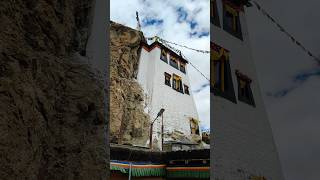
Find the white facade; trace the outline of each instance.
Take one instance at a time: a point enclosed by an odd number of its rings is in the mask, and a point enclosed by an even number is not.
[[[269,123],[261,94],[254,62],[251,53],[245,15],[243,11],[239,12],[243,41],[224,30],[223,25],[223,2],[220,0],[216,0],[220,24],[219,27],[211,23],[211,41],[229,51],[229,60],[231,71],[232,82],[236,99],[236,103],[230,101],[223,97],[211,93],[211,110],[213,115],[211,117],[211,126],[214,130],[214,142],[214,147],[211,153],[211,167],[213,167],[213,173],[210,179],[240,180],[247,179],[251,176],[262,176],[269,180],[284,180],[279,160],[271,129]],[[238,100],[238,83],[236,73],[236,69],[247,76],[252,80],[251,87],[253,98],[255,102],[255,107]]]
[[[169,52],[167,56],[168,63],[166,63],[160,59],[161,50],[160,46],[156,46],[147,51],[146,48],[142,48],[139,63],[137,79],[143,90],[145,95],[145,112],[149,114],[152,122],[154,120],[161,108],[165,109],[163,114],[164,128],[164,142],[170,141],[174,140],[167,136],[175,131],[183,133],[185,137],[190,137],[191,133],[190,123],[190,119],[193,118],[198,120],[198,115],[192,94],[188,76],[188,70],[186,66],[186,74],[175,68],[169,64]],[[190,95],[185,94],[177,91],[172,88],[172,76],[171,79],[171,87],[165,84],[165,72],[171,75],[175,74],[181,77],[182,83],[188,86]],[[161,125],[162,117],[160,117],[154,122],[153,133],[153,144],[159,149],[161,149]]]

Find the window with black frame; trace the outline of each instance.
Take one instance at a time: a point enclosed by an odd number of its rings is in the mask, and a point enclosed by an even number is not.
[[[238,84],[238,100],[250,105],[254,106],[255,108],[255,104],[252,91],[251,88],[251,84],[252,80],[245,75],[244,75],[237,70],[236,73]]]
[[[172,88],[179,92],[183,93],[182,81],[181,77],[180,77],[177,75],[173,74]]]
[[[165,76],[165,84],[171,87],[171,81],[170,83],[171,79],[171,75],[170,74],[165,72],[164,74]]]
[[[268,180],[263,176],[250,176],[250,180]]]
[[[184,90],[185,94],[190,95],[189,91],[189,87],[188,86],[184,84]]]
[[[219,27],[220,27],[220,22],[218,10],[216,0],[211,0],[210,3],[210,21],[215,25]]]
[[[161,49],[161,54],[160,59],[165,62],[167,63],[167,52],[163,49]]]
[[[229,61],[229,55],[228,51],[218,46],[213,43],[211,43],[211,49],[210,54],[211,52],[210,65],[210,76],[211,86],[210,91],[214,93],[214,95],[219,96],[231,101],[231,102],[236,103],[236,99],[232,81],[231,70]]]
[[[170,56],[170,65],[175,68],[179,70],[178,66],[178,62],[177,58],[173,57],[175,56]]]
[[[239,10],[232,6],[228,3],[224,3],[223,6],[223,29],[232,35],[240,39],[240,40],[244,40],[243,39],[241,28],[239,13]]]
[[[180,62],[180,71],[184,73],[186,73],[185,65],[186,66],[184,63]]]
[[[221,66],[223,65],[224,67],[224,60],[223,62],[220,58],[220,60],[217,60],[213,61],[213,66],[212,70],[213,78],[212,78],[214,82],[214,87],[217,88],[222,89],[222,83],[221,85],[222,78],[222,74],[220,74],[225,72],[222,72]]]

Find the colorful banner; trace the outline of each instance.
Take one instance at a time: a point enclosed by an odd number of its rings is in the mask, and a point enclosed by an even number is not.
[[[111,160],[110,163],[110,170],[115,171],[120,171],[120,172],[125,174],[129,174],[130,168],[131,166],[131,175],[134,177],[152,177],[150,176],[159,177],[182,178],[200,178],[200,179],[204,178],[206,179],[210,177],[210,167],[168,167],[164,164],[154,164],[146,162],[133,162],[123,161]]]
[[[110,170],[120,171],[121,172],[125,174],[128,174],[131,166],[131,175],[135,177],[141,177],[156,176],[160,177],[161,176],[165,176],[166,172],[166,168],[165,170],[166,165],[164,164],[155,164],[140,162],[133,162],[121,161],[117,161],[111,160],[110,165]]]
[[[168,167],[166,168],[167,172],[167,177],[172,178],[194,178],[205,179],[210,178],[210,167]]]

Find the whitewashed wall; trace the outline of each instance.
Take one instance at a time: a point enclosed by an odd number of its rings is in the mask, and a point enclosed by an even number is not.
[[[157,47],[149,52],[144,49],[142,49],[139,63],[139,67],[137,79],[141,85],[148,98],[146,98],[147,106],[144,110],[149,113],[152,121],[156,117],[161,108],[166,109],[163,115],[164,121],[164,133],[170,133],[175,130],[183,132],[186,136],[190,136],[191,132],[190,125],[190,118],[198,119],[198,116],[194,100],[192,94],[188,76],[170,65],[160,60],[160,48]],[[190,95],[180,93],[175,90],[171,87],[164,84],[165,80],[164,71],[172,75],[174,73],[182,78],[182,83],[187,85],[189,87]],[[161,117],[156,120],[154,124],[153,133],[153,138],[158,140],[158,144],[159,150],[161,147]],[[188,67],[186,67],[186,71],[188,75]],[[172,86],[172,79],[171,84]],[[169,60],[169,54],[168,57]]]
[[[269,180],[283,180],[283,177],[277,151],[274,142],[272,133],[265,109],[257,77],[254,61],[251,55],[251,50],[249,42],[249,37],[244,13],[240,13],[240,20],[243,37],[243,41],[240,40],[223,30],[222,8],[222,4],[221,0],[217,0],[218,8],[220,19],[221,28],[211,24],[211,41],[224,48],[230,51],[230,62],[232,78],[236,97],[238,97],[237,87],[238,88],[235,72],[236,68],[253,80],[251,86],[256,107],[248,105],[237,99],[237,105],[221,97],[215,96],[211,93],[211,110],[213,115],[211,117],[211,126],[214,131],[214,147],[211,153],[211,165],[214,170],[211,179],[241,180],[246,178],[251,175],[259,175],[264,176]]]

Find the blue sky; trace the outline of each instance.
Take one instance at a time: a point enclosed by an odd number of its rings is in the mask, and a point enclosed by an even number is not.
[[[110,19],[115,22],[134,28],[137,28],[136,13],[138,10],[143,33],[147,37],[152,37],[156,35],[167,40],[188,46],[193,48],[206,50],[210,50],[210,20],[209,15],[210,11],[209,0],[199,0],[195,1],[191,0],[180,0],[176,1],[164,0],[160,1],[144,0],[110,0]],[[208,83],[208,81],[189,65],[188,68],[191,86],[198,111],[201,127],[205,129],[210,129],[210,93]],[[210,58],[209,54],[203,54],[199,53],[172,45],[172,46],[181,50],[188,60],[202,71],[206,77],[210,78]]]

